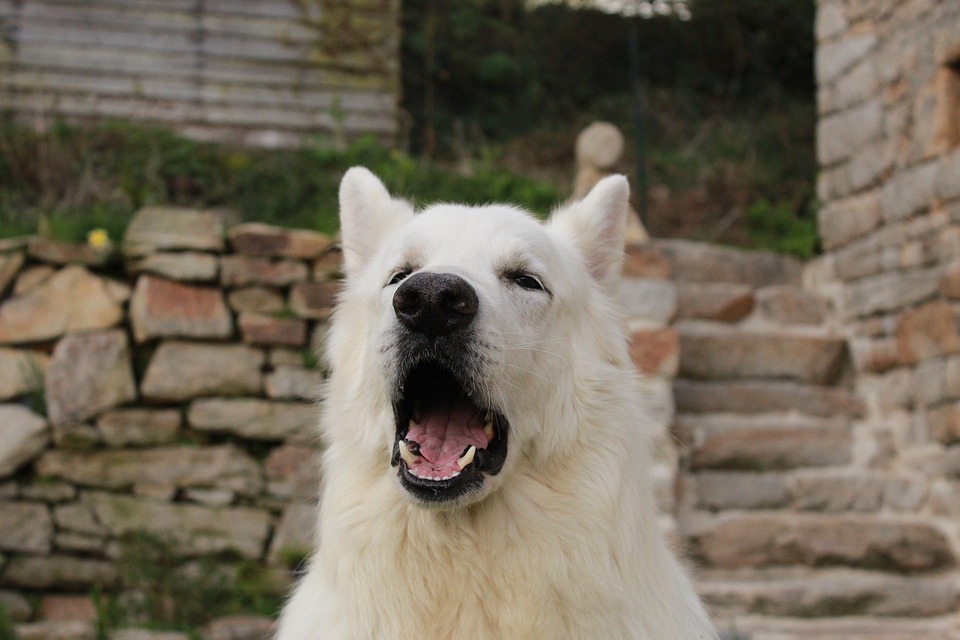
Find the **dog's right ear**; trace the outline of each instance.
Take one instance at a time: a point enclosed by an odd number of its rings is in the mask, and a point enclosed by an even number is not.
[[[373,173],[362,167],[353,167],[346,172],[340,184],[339,195],[341,239],[346,275],[353,275],[372,257],[383,241],[390,233],[410,220],[414,213],[412,206],[404,200],[392,198],[384,185]]]

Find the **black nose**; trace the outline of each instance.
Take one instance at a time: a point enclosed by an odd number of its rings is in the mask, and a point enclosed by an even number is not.
[[[478,298],[473,287],[462,278],[452,274],[421,272],[408,277],[397,289],[393,298],[393,304],[398,320],[411,330],[428,335],[439,335],[452,332],[468,326],[476,315],[478,308]]]

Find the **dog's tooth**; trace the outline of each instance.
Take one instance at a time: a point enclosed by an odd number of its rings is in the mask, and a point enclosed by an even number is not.
[[[401,439],[398,444],[398,447],[400,455],[410,468],[418,459],[409,449],[405,441]]]
[[[472,462],[475,456],[477,450],[476,446],[471,445],[467,451],[462,457],[457,460],[458,467],[462,470],[464,468]]]
[[[494,436],[494,430],[492,422],[488,422],[484,427],[484,432],[488,438],[492,440]]]

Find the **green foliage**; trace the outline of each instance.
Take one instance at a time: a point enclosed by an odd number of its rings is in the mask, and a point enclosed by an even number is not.
[[[747,221],[755,247],[793,254],[806,258],[812,257],[818,250],[818,238],[815,215],[797,216],[789,202],[779,201],[772,203],[766,200],[759,200],[746,210]]]
[[[0,602],[0,640],[16,640],[16,634],[11,621],[4,605]]]
[[[45,379],[44,372],[38,361],[34,358],[30,357],[24,361],[19,371],[21,378],[24,382],[28,390],[26,394],[25,401],[28,407],[35,413],[39,415],[46,416],[47,407],[45,391]]]

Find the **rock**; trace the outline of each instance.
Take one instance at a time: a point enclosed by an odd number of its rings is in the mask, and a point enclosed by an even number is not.
[[[239,312],[264,313],[275,313],[283,311],[286,305],[283,295],[277,290],[273,288],[260,286],[251,286],[230,291],[228,295],[228,303],[233,310]]]
[[[129,272],[134,274],[149,273],[169,280],[195,282],[212,282],[216,280],[219,268],[218,257],[207,253],[193,252],[183,252],[181,253],[154,253],[132,262],[127,267]]]
[[[155,449],[84,452],[78,451],[53,450],[44,455],[37,463],[37,472],[40,476],[58,478],[79,484],[117,490],[138,486],[149,486],[182,488],[226,488],[245,496],[256,496],[264,485],[259,465],[234,444],[206,447],[175,446]]]
[[[18,296],[43,283],[59,270],[55,268],[47,265],[38,265],[28,267],[21,272],[17,278],[13,290],[13,295]]]
[[[154,354],[146,370],[141,388],[145,399],[159,401],[179,401],[210,395],[259,395],[262,383],[261,369],[265,359],[263,352],[244,345],[201,344],[188,342],[171,341],[161,343]]]
[[[73,265],[61,269],[42,284],[24,294],[13,297],[0,304],[0,344],[40,342],[56,338],[66,333],[104,329],[114,326],[123,319],[123,311],[121,305],[126,296],[125,286],[90,274],[83,266]]]
[[[625,248],[625,255],[622,270],[623,277],[630,277],[643,279],[660,280],[667,279],[670,275],[669,265],[663,254],[649,243],[630,243]]]
[[[88,595],[78,595],[49,594],[41,597],[40,604],[40,617],[45,620],[71,620],[94,621],[97,617],[97,612],[92,598]]]
[[[830,384],[836,381],[849,359],[845,340],[839,337],[813,335],[770,330],[738,330],[722,326],[688,323],[679,323],[677,327],[680,338],[680,376],[702,379],[783,378],[815,384]]]
[[[679,346],[677,334],[674,329],[668,327],[657,329],[635,331],[630,334],[629,351],[631,359],[638,370],[645,375],[657,375],[668,378],[673,378],[676,374],[679,361]]]
[[[937,301],[904,312],[897,321],[896,335],[899,358],[904,364],[913,364],[940,356],[957,353],[960,349],[960,335],[958,335],[954,313],[950,303]]]
[[[658,324],[668,324],[675,315],[677,308],[677,293],[675,285],[671,281],[657,280],[623,279],[620,284],[620,289],[618,295],[621,305],[628,318],[643,320]]]
[[[110,261],[114,254],[112,245],[108,244],[102,247],[96,247],[87,243],[69,243],[56,241],[40,237],[34,237],[31,241],[28,248],[28,255],[37,261],[58,265],[63,265],[75,263],[96,267],[104,266]]]
[[[575,145],[575,151],[578,164],[586,164],[600,169],[609,171],[616,168],[616,164],[621,158],[624,146],[624,136],[615,125],[607,122],[594,122],[582,130],[577,137]]]
[[[312,448],[296,445],[281,445],[270,452],[264,464],[269,494],[288,500],[315,501],[319,495],[320,476],[318,452]]]
[[[184,633],[172,631],[153,631],[145,629],[133,628],[128,629],[122,629],[112,632],[109,637],[109,640],[190,640],[191,637]]]
[[[229,338],[233,333],[232,316],[227,308],[220,288],[192,286],[144,275],[139,278],[131,301],[130,316],[134,337],[138,343],[154,338],[175,337],[202,338]]]
[[[920,522],[894,520],[880,516],[854,515],[821,516],[814,515],[729,513],[710,518],[687,534],[693,555],[707,565],[722,568],[766,567],[784,565],[839,566],[909,573],[947,568],[954,565],[953,555],[946,537],[936,528]]]
[[[300,229],[289,229],[258,223],[246,223],[234,227],[229,231],[228,236],[231,246],[237,253],[254,256],[305,259],[313,259],[324,253],[331,244],[331,239],[322,233]]]
[[[54,350],[46,378],[47,413],[54,426],[81,422],[106,409],[135,400],[137,396],[126,333],[120,329],[106,332],[71,335],[62,339]]]
[[[289,306],[291,311],[299,317],[309,319],[324,320],[330,317],[336,302],[336,297],[342,285],[339,281],[326,281],[324,282],[307,282],[295,284],[291,289],[289,297]]]
[[[245,558],[257,559],[262,555],[270,530],[271,518],[266,511],[242,507],[210,508],[189,504],[168,504],[108,493],[91,493],[84,496],[84,501],[94,513],[97,520],[116,537],[135,532],[146,532],[175,544],[178,551],[185,555],[213,554],[232,551]]]
[[[275,564],[284,562],[292,556],[302,558],[306,558],[314,546],[317,515],[317,505],[313,503],[292,503],[286,506],[283,515],[272,540],[268,557],[268,561]]]
[[[95,516],[87,504],[77,502],[54,506],[54,519],[59,531],[85,536],[91,539],[106,539],[109,532],[100,522],[96,521]]]
[[[223,224],[221,216],[213,212],[161,207],[145,207],[136,212],[125,232],[123,240],[123,250],[126,255],[136,257],[163,250],[188,250],[221,252],[225,249]]]
[[[30,619],[33,614],[32,608],[29,601],[21,595],[15,592],[9,591],[0,591],[0,604],[6,612],[9,621],[16,622],[22,622]]]
[[[202,505],[218,507],[228,506],[234,502],[236,497],[235,493],[232,490],[224,489],[189,488],[184,491],[183,497],[188,500]]]
[[[794,411],[808,415],[822,417],[841,415],[857,417],[864,415],[865,409],[864,403],[849,390],[838,387],[817,386],[785,381],[699,381],[679,379],[674,382],[674,394],[677,410],[682,413],[733,413],[746,414]]]
[[[781,475],[753,473],[727,472],[703,472],[695,475],[695,486],[698,508],[713,511],[732,509],[767,509],[782,508],[789,503],[791,495],[785,479]]]
[[[277,365],[272,372],[265,376],[265,385],[266,395],[272,399],[308,400],[315,401],[320,397],[320,391],[323,378],[318,371],[299,366]],[[301,362],[302,362],[302,355],[298,354]]]
[[[881,312],[896,311],[906,306],[921,302],[931,297],[938,291],[942,272],[940,267],[914,269],[902,272],[886,273],[871,277],[863,278],[848,284],[844,287],[840,309],[841,314],[845,320],[872,315]]]
[[[686,240],[667,240],[657,239],[652,242],[653,247],[662,253],[670,267],[672,278],[679,281],[740,283],[758,287],[779,284],[800,284],[802,272],[802,262],[794,257],[768,252],[751,252]]]
[[[280,346],[301,347],[306,344],[307,334],[307,326],[305,321],[297,318],[283,318],[265,314],[243,312],[239,315],[238,324],[243,341],[247,344],[265,346]]]
[[[869,193],[827,203],[818,209],[818,230],[826,248],[832,250],[849,242],[863,236],[877,228],[881,222],[881,208],[876,193]]]
[[[84,423],[67,422],[65,423],[56,423],[52,425],[54,445],[59,448],[69,449],[88,450],[95,448],[101,444],[102,440],[100,434],[93,425]]]
[[[78,590],[83,591],[95,588],[108,588],[117,583],[117,569],[110,561],[55,554],[47,556],[20,556],[12,558],[0,577],[0,583],[33,590]]]
[[[11,476],[24,465],[36,458],[46,447],[50,438],[47,422],[27,408],[19,405],[8,405],[0,404],[0,462],[0,478]]]
[[[334,244],[324,254],[314,261],[312,268],[313,280],[320,281],[335,279],[339,279],[343,277],[343,263],[342,252],[339,245]]]
[[[108,446],[117,448],[134,446],[138,447],[170,444],[176,440],[181,424],[180,412],[175,409],[155,409],[132,408],[114,410],[99,416],[96,426],[104,443]]]
[[[76,620],[66,621],[58,621],[54,620],[17,625],[15,629],[17,640],[94,640],[98,638],[96,626],[93,622]]]
[[[3,534],[0,538],[0,550],[12,552],[36,554],[50,554],[53,534],[53,522],[48,507],[42,504],[25,502],[0,502],[0,530]]]
[[[677,316],[681,319],[699,319],[730,323],[735,323],[747,317],[754,308],[753,288],[748,285],[733,283],[717,283],[677,282],[678,302]]]
[[[222,432],[231,433],[244,438],[256,440],[282,440],[295,437],[307,437],[312,434],[319,419],[319,408],[311,403],[279,402],[249,398],[228,399],[222,398],[199,399],[191,403],[187,416],[189,424],[195,429],[202,431]]]
[[[23,253],[19,252],[0,253],[0,297],[2,297],[19,272],[25,261]]]
[[[262,640],[273,637],[276,624],[274,620],[266,617],[249,615],[236,615],[216,619],[203,626],[200,631],[200,640]]]
[[[60,503],[67,502],[74,499],[77,494],[77,490],[73,485],[62,482],[54,482],[44,481],[23,485],[21,492],[21,498],[25,500],[38,501],[48,503]]]
[[[822,325],[827,321],[831,308],[829,302],[821,297],[802,290],[794,286],[786,286],[781,285],[759,289],[756,294],[757,305],[760,316],[766,320],[781,325]]]
[[[876,512],[885,507],[903,511],[913,511],[918,509],[926,499],[928,493],[923,483],[899,477],[868,473],[856,474],[818,471],[814,473],[796,475],[791,480],[791,491],[794,497],[794,509],[835,513],[855,511],[866,512]]]
[[[16,397],[43,388],[44,378],[49,361],[49,357],[44,353],[37,351],[9,349],[0,347],[0,401]]]
[[[254,285],[264,285],[280,287],[288,286],[294,283],[306,281],[308,276],[308,270],[306,264],[300,261],[288,260],[273,261],[267,258],[252,257],[243,255],[229,255],[223,257],[221,261],[221,286],[233,288]]]
[[[817,154],[821,164],[826,166],[848,158],[855,153],[864,149],[871,143],[882,138],[883,110],[881,100],[878,96],[854,107],[835,114],[827,115],[819,119],[817,129]]]

